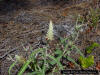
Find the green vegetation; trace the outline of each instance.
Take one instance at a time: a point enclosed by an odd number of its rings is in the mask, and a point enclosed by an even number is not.
[[[80,56],[79,60],[82,68],[84,69],[94,65],[94,56],[85,57],[85,58],[81,56]]]
[[[47,40],[47,45],[45,47],[36,49],[35,51],[34,49],[28,59],[26,59],[20,56],[16,56],[16,61],[14,61],[14,62],[9,68],[9,75],[11,75],[11,71],[14,66],[18,63],[19,63],[23,64],[21,68],[18,73],[18,75],[22,75],[26,70],[27,68],[31,70],[32,71],[31,73],[27,73],[27,75],[46,75],[47,71],[50,71],[51,72],[50,75],[53,75],[54,72],[61,72],[58,70],[63,70],[65,67],[62,63],[61,61],[63,57],[64,58],[73,63],[74,63],[75,66],[80,67],[84,69],[88,68],[89,67],[94,65],[94,58],[93,54],[92,56],[85,57],[85,56],[81,51],[75,44],[76,39],[77,40],[79,34],[80,28],[81,30],[82,25],[78,25],[78,22],[83,23],[84,21],[84,20],[82,17],[78,18],[76,24],[74,33],[70,36],[66,38],[62,38],[61,36],[60,40],[60,44],[59,42],[56,48],[57,49],[52,50],[50,49],[49,44],[50,42],[51,44],[53,40],[54,42],[53,28],[52,21],[50,21],[49,28],[46,36]],[[89,19],[90,17],[91,23],[90,25],[94,27],[95,26],[97,25],[98,21],[98,17],[94,11],[94,10],[91,9],[91,15],[88,16],[91,16],[87,19]],[[86,48],[87,53],[91,53],[94,48],[95,47],[99,47],[100,45],[97,43],[93,43],[92,45]],[[80,63],[77,63],[75,59],[71,57],[71,52],[74,51],[75,49],[76,54],[79,54],[79,59],[78,59]],[[27,51],[26,48],[25,50]]]
[[[91,8],[90,10],[90,14],[89,14],[87,19],[91,20],[90,21],[90,26],[92,27],[96,27],[98,24],[99,20],[99,16],[100,16],[98,12],[99,12],[99,9],[96,8],[95,10]]]
[[[100,13],[99,15],[100,9],[98,8],[94,8],[96,9],[90,8],[88,12],[85,13],[85,15],[79,15],[78,22],[78,23],[82,24],[86,24],[88,28],[87,31],[87,32],[91,32],[94,28],[96,30],[98,26],[100,19],[99,21]]]
[[[92,53],[93,49],[96,47],[100,47],[100,44],[96,43],[92,43],[89,47],[86,48],[86,52],[88,53]]]

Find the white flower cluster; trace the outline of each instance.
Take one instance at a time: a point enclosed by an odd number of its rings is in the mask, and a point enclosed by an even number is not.
[[[53,28],[53,24],[51,20],[50,19],[49,28],[46,36],[48,40],[53,40],[54,38]]]

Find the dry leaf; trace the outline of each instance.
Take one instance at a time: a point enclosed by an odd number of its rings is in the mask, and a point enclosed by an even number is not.
[[[75,63],[69,62],[68,61],[68,65],[70,68],[74,68],[75,67],[74,64]]]
[[[96,63],[96,70],[100,70],[100,61],[99,61],[97,62]]]

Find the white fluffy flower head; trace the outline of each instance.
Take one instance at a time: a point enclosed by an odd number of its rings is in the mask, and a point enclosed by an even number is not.
[[[53,24],[51,20],[50,19],[49,28],[46,36],[48,40],[53,40],[54,39],[53,28]]]

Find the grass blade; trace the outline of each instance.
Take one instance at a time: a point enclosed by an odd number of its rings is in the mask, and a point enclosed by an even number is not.
[[[27,68],[31,61],[32,60],[27,60],[20,70],[18,74],[18,75],[22,75]]]
[[[59,62],[61,61],[59,61],[54,57],[50,55],[47,55],[48,57],[52,59],[57,63],[61,70],[62,68],[63,70],[63,67],[61,63]]]
[[[72,62],[77,66],[79,66],[73,59],[68,56],[67,55],[67,59]]]
[[[11,73],[10,73],[13,67],[16,65],[17,61],[13,62],[15,63],[11,63],[13,64],[10,66],[8,71],[9,75],[11,75]]]

